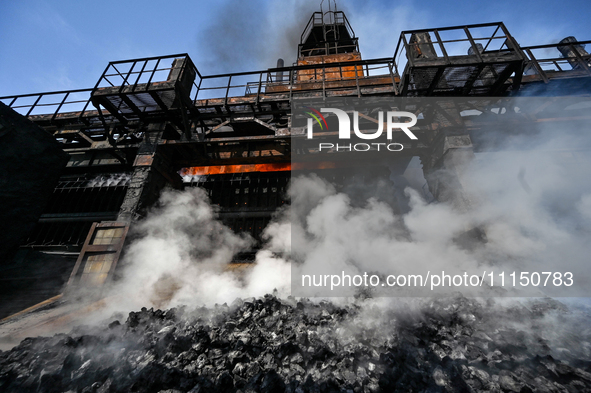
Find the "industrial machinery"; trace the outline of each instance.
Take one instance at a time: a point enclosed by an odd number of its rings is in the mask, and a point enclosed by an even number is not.
[[[186,53],[109,62],[94,88],[2,97],[3,111],[16,111],[45,132],[52,135],[68,157],[35,225],[13,247],[17,251],[4,261],[4,279],[19,287],[24,299],[11,309],[1,310],[4,316],[60,293],[62,286],[55,284],[52,291],[33,291],[39,276],[27,280],[27,260],[41,255],[69,274],[59,282],[71,286],[101,286],[114,276],[131,227],[144,216],[164,188],[204,187],[214,205],[219,205],[219,218],[237,232],[246,231],[257,240],[277,208],[287,203],[285,193],[292,171],[292,134],[291,109],[296,100],[344,97],[433,97],[437,98],[466,97],[496,99],[521,95],[554,96],[568,90],[570,95],[588,95],[591,90],[591,57],[583,48],[589,42],[569,37],[557,43],[521,48],[502,22],[408,31],[402,31],[393,57],[362,60],[356,36],[344,12],[332,9],[313,13],[301,36],[296,64],[264,70],[203,76]],[[429,173],[448,165],[455,151],[472,152],[485,147],[477,144],[479,126],[474,124],[463,132],[447,133],[436,127],[421,127],[419,142],[410,144],[398,155],[403,163],[420,156],[428,185],[435,199],[449,198],[446,187],[429,178]],[[316,169],[320,169],[325,156],[320,156]],[[306,154],[320,154],[311,146]]]

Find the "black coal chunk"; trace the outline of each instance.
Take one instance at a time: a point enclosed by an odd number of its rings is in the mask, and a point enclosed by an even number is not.
[[[571,309],[552,300],[542,300],[528,304],[500,305],[457,296],[423,301],[412,307],[379,308],[368,298],[344,305],[293,298],[281,299],[268,295],[262,298],[237,300],[231,304],[189,311],[182,309],[161,310],[145,309],[130,313],[125,323],[110,320],[101,328],[79,328],[70,333],[47,338],[27,338],[10,351],[0,352],[0,392],[294,392],[385,392],[402,391],[425,392],[591,392],[591,317],[584,311]]]

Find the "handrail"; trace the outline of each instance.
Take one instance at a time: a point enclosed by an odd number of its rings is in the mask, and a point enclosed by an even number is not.
[[[580,54],[578,50],[575,51],[576,47],[582,45],[591,44],[591,40],[581,41],[563,43],[559,43],[530,46],[521,48],[527,55],[527,64],[531,64],[537,73],[545,83],[548,83],[549,78],[546,72],[551,71],[564,72],[565,70],[560,66],[568,64],[571,68],[584,71],[587,75],[591,76],[591,54],[584,55]],[[536,57],[532,51],[552,48],[559,49],[559,47],[569,47],[573,56],[566,57],[559,51],[555,57],[544,57],[542,58]],[[549,65],[553,66],[555,70],[548,69],[543,67]]]
[[[332,25],[344,25],[351,37],[355,37],[355,34],[346,16],[343,11],[327,11],[323,13],[321,12],[314,12],[303,31],[300,37],[300,44],[304,43],[305,39],[307,39],[310,32],[315,26]],[[325,21],[325,15],[329,19]]]
[[[391,59],[386,58],[337,62],[318,65],[300,65],[275,68],[264,70],[201,76],[198,84],[194,84],[195,88],[194,100],[196,100],[200,91],[226,89],[226,94],[218,98],[225,98],[232,89],[239,88],[245,88],[245,94],[257,87],[257,93],[261,94],[261,87],[269,85],[263,75],[267,75],[271,83],[283,83],[287,85],[297,82],[297,74],[302,71],[316,69],[332,69],[336,71],[325,71],[327,75],[334,75],[340,73],[344,67],[350,68],[362,66],[366,71],[366,77],[370,71],[395,67]],[[19,109],[23,108],[27,109],[24,114],[31,114],[35,108],[56,106],[56,111],[43,114],[53,114],[52,120],[57,116],[65,105],[77,103],[85,104],[80,116],[84,114],[90,102],[90,93],[95,89],[87,88],[88,89],[67,90],[0,97],[0,100],[10,101],[6,104]],[[256,76],[256,80],[239,83],[233,83],[227,81],[219,86],[203,87],[202,82],[208,80],[212,80],[224,78],[235,78],[245,76]],[[89,93],[88,99],[67,101],[67,96],[73,93],[85,93]],[[18,105],[18,100],[26,97],[36,97],[35,103]],[[66,97],[60,97],[53,102],[40,102],[41,97],[66,95]],[[281,72],[285,75],[283,82],[274,81],[274,76]],[[390,75],[387,70],[383,75]],[[162,57],[151,58],[158,59]]]
[[[414,58],[408,54],[412,52],[421,52],[430,46],[434,56],[444,58],[448,64],[451,56],[466,56],[466,53],[458,54],[451,53],[451,49],[459,49],[449,45],[464,42],[468,45],[465,49],[471,48],[471,54],[480,62],[484,61],[480,53],[501,52],[514,52],[521,60],[526,60],[525,54],[502,22],[492,22],[479,24],[455,26],[451,26],[439,28],[409,30],[401,32],[393,57],[397,66],[400,66],[400,57],[405,53],[406,59],[413,67],[414,62]],[[407,38],[415,36],[419,37],[422,33],[424,42],[413,43]],[[450,37],[443,37],[440,33],[453,31],[457,32]],[[484,35],[482,29],[494,27],[494,31],[491,35],[487,30]],[[501,40],[501,44],[496,44],[492,50],[490,47],[492,43]]]
[[[133,86],[131,91],[135,91],[138,85],[146,85],[146,89],[153,83],[155,77],[158,72],[169,71],[168,77],[174,66],[161,66],[162,61],[168,59],[176,59],[180,58],[185,59],[183,70],[188,66],[195,72],[195,76],[201,78],[201,74],[192,61],[188,54],[184,53],[182,54],[177,54],[161,56],[147,57],[109,62],[95,86],[94,91],[98,90],[104,81],[111,87],[120,87],[120,93],[125,86]],[[129,64],[132,66],[126,71],[120,72],[116,65]],[[156,82],[161,82],[168,81],[168,79],[159,78]],[[146,76],[148,80],[141,82],[142,76]],[[117,77],[115,82],[111,81],[113,77]],[[155,63],[148,66],[149,62],[155,62]],[[198,86],[194,82],[193,86]]]
[[[146,71],[144,66],[138,71],[131,67],[128,72],[118,73],[127,85],[137,85],[139,78],[129,78],[133,75],[139,75],[143,72],[152,72],[151,78],[156,71],[168,70],[172,67],[159,68],[159,61],[163,59],[176,58],[186,56],[199,79],[198,83],[193,83],[194,92],[190,93],[193,99],[197,101],[200,91],[226,89],[225,94],[218,98],[227,98],[231,90],[244,87],[244,94],[252,94],[256,91],[257,98],[264,93],[263,88],[271,83],[282,84],[291,87],[298,82],[298,73],[308,70],[318,70],[329,76],[342,74],[344,68],[355,68],[360,67],[365,70],[365,74],[355,76],[356,79],[371,76],[370,71],[389,68],[383,75],[392,75],[394,91],[399,91],[394,76],[400,77],[398,56],[402,55],[410,46],[404,35],[420,32],[434,32],[436,38],[432,43],[440,47],[446,61],[450,61],[444,43],[468,41],[473,49],[476,41],[488,41],[486,47],[495,39],[507,39],[513,47],[507,50],[521,53],[526,64],[531,63],[546,82],[547,78],[542,68],[542,64],[554,64],[558,71],[566,71],[560,66],[567,62],[571,64],[584,62],[579,69],[591,75],[588,65],[591,55],[575,55],[566,58],[557,53],[557,57],[536,58],[532,52],[533,50],[563,47],[574,48],[579,45],[591,44],[591,40],[565,43],[558,43],[520,47],[515,42],[501,22],[448,27],[438,29],[429,29],[411,30],[402,32],[393,57],[319,64],[297,65],[245,72],[203,75],[194,66],[187,54],[181,54],[133,59],[110,62],[101,77],[110,76],[107,72],[110,66],[126,63],[133,64],[154,60],[158,61],[154,69]],[[59,113],[71,113],[62,109],[70,105],[79,104],[82,109],[79,116],[83,117],[87,110],[90,99],[90,94],[98,87],[92,88],[67,90],[6,96],[0,97],[7,105],[15,109],[22,109],[24,115],[32,115],[36,108],[56,107],[55,111],[46,114],[53,115],[50,120],[54,121]],[[473,29],[481,27],[497,27],[492,36],[486,37],[475,34],[462,39],[442,40],[438,33],[442,31]],[[254,79],[232,83],[231,79],[218,86],[203,86],[203,82],[224,78],[248,77],[253,75]],[[89,93],[88,98],[72,97],[75,93]],[[278,73],[282,73],[284,78],[281,82],[274,79]],[[22,98],[33,98],[26,104],[22,103]],[[55,101],[47,102],[46,97],[55,97]],[[495,36],[501,29],[503,35]],[[290,95],[292,89],[288,88]]]
[[[578,41],[570,43],[558,43],[539,45],[522,47],[523,50],[531,49],[529,50],[535,49],[556,48],[559,46],[568,46],[568,44],[579,45],[584,44],[582,45],[591,44],[591,40],[586,40],[588,41]]]
[[[24,111],[23,115],[27,116],[31,115],[35,108],[44,107],[57,106],[56,111],[45,113],[43,114],[53,114],[51,120],[54,120],[60,112],[64,105],[83,104],[81,111],[75,111],[80,113],[80,117],[82,117],[86,111],[90,102],[90,94],[93,89],[86,89],[66,90],[60,91],[37,93],[12,96],[8,96],[0,97],[0,100],[10,100],[8,106],[15,110],[23,108],[28,110]],[[88,98],[84,99],[72,99],[68,101],[70,94],[83,93],[89,93]],[[31,104],[25,104],[19,105],[18,100],[19,99],[28,97],[36,97],[36,100]],[[48,96],[60,96],[56,101],[40,103],[41,99]]]

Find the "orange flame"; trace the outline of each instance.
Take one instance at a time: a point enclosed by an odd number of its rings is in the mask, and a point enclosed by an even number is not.
[[[182,168],[180,172],[180,176],[193,175],[206,175],[229,174],[239,173],[262,172],[295,171],[302,170],[325,169],[331,169],[355,165],[349,162],[341,162],[321,161],[319,162],[305,162],[283,163],[254,164],[236,165],[208,166],[203,166]]]
[[[236,165],[212,166],[206,166],[183,168],[180,172],[181,176],[190,175],[203,175],[226,174],[240,173],[257,172],[266,172],[287,171],[291,171],[291,163],[273,163],[271,164],[258,164]]]

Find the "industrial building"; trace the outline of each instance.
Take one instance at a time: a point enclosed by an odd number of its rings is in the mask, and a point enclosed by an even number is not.
[[[558,43],[521,47],[502,22],[407,31],[402,32],[392,58],[362,59],[358,39],[344,12],[334,9],[314,13],[302,32],[295,65],[285,65],[281,59],[275,69],[203,76],[186,53],[109,62],[93,88],[5,97],[0,97],[0,140],[4,141],[0,157],[7,186],[0,191],[9,209],[3,212],[2,263],[3,296],[0,317],[5,317],[49,299],[57,299],[68,287],[101,287],[114,277],[135,222],[143,218],[165,188],[203,187],[213,203],[219,207],[219,218],[236,232],[247,232],[257,240],[276,210],[287,202],[285,193],[292,173],[305,168],[320,171],[353,166],[347,151],[319,151],[292,122],[292,110],[297,103],[338,98],[436,98],[432,108],[414,108],[423,114],[416,129],[418,141],[404,140],[404,149],[396,155],[396,166],[403,169],[414,156],[420,158],[429,192],[436,200],[453,202],[460,210],[467,203],[461,191],[461,167],[476,152],[494,147],[480,132],[499,120],[488,117],[481,121],[463,119],[454,99],[461,97],[473,99],[474,109],[485,112],[507,97],[532,96],[552,98],[559,95],[588,96],[591,92],[591,57],[584,47],[591,42],[568,37]],[[508,120],[524,133],[530,132],[532,122],[557,121],[555,112],[541,112],[539,106]],[[444,168],[449,175],[445,180],[430,175]],[[295,153],[306,155],[306,165],[299,165]],[[250,254],[238,255],[240,262],[250,261]],[[369,114],[365,114],[368,125],[376,124]],[[327,169],[326,162],[338,163]]]

